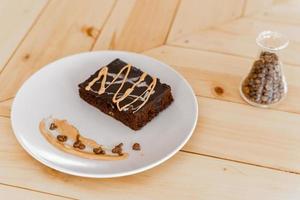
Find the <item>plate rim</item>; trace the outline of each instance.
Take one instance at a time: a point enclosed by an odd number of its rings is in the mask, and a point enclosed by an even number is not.
[[[60,172],[75,176],[91,178],[111,178],[122,177],[140,173],[155,167],[161,164],[169,159],[175,155],[187,142],[191,137],[196,127],[198,120],[198,103],[197,98],[194,91],[191,86],[188,82],[182,75],[169,65],[148,55],[128,51],[112,50],[103,50],[101,51],[90,51],[73,54],[60,58],[49,63],[45,65],[35,72],[28,78],[24,82],[18,90],[15,96],[11,107],[10,118],[13,133],[15,136],[18,142],[27,153],[32,157],[44,165]],[[189,133],[185,139],[172,151],[167,155],[160,159],[150,164],[133,170],[129,170],[124,172],[99,174],[75,172],[71,170],[66,169],[62,167],[59,167],[52,163],[48,161],[44,158],[33,152],[27,147],[21,139],[19,134],[16,133],[16,128],[14,124],[15,108],[16,100],[26,84],[30,79],[38,73],[50,66],[55,64],[57,62],[74,57],[81,55],[88,54],[97,54],[101,53],[112,53],[119,54],[117,53],[126,54],[130,54],[136,56],[143,57],[162,64],[162,66],[167,68],[172,71],[183,80],[192,94],[195,105],[195,114],[194,112],[195,117],[192,128],[191,128]]]

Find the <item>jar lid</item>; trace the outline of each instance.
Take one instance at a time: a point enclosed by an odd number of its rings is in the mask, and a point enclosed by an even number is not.
[[[271,51],[277,51],[283,49],[287,47],[289,43],[289,41],[285,36],[280,33],[267,30],[269,31],[264,31],[260,33],[256,39],[256,41],[257,45],[258,45],[264,49]]]

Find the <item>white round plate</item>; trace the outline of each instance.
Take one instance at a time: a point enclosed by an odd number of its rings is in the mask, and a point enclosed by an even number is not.
[[[191,88],[185,79],[169,66],[152,58],[140,54],[118,51],[100,51],[83,53],[63,58],[45,66],[26,81],[18,92],[13,104],[11,117],[13,130],[19,142],[27,152],[39,161],[48,166],[62,172],[79,176],[101,178],[124,176],[144,171],[158,165],[172,156],[184,145],[191,136],[197,122],[198,110],[196,98]],[[171,86],[174,102],[166,109],[139,131],[134,131],[109,116],[102,113],[82,100],[78,94],[78,84],[82,82],[102,66],[106,65],[116,58],[119,58],[160,79]],[[50,116],[60,119],[66,119],[77,128],[83,136],[93,139],[101,144],[112,147],[120,142],[124,142],[124,151],[129,153],[128,159],[117,161],[104,161],[84,159],[61,151],[48,143],[39,131],[38,127],[40,120]],[[135,141],[141,144],[142,151],[134,151],[130,148]]]

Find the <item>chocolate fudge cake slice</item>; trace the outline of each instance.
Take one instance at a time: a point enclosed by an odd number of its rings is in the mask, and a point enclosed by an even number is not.
[[[127,126],[134,130],[139,130],[156,116],[160,112],[170,105],[172,103],[173,99],[171,92],[171,87],[168,85],[160,82],[160,80],[119,59],[116,59],[98,70],[85,81],[79,84],[79,96],[88,103],[105,113],[120,121]]]

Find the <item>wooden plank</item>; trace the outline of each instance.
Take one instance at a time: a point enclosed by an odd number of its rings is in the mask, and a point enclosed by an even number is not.
[[[300,35],[300,27],[296,25],[275,22],[271,22],[258,20],[254,18],[249,17],[245,17],[237,20],[232,21],[234,22],[224,24],[217,27],[218,29],[226,32],[233,33],[239,35],[258,35],[261,31],[268,30],[272,30],[277,31],[285,35],[293,42],[300,42],[299,33]]]
[[[136,2],[136,0],[120,0],[122,1],[117,1],[107,21],[101,31],[93,49],[96,50],[104,50],[111,49],[114,47],[116,38],[120,38],[121,37],[121,33],[131,13]]]
[[[63,174],[42,165],[25,153],[17,143],[11,130],[9,119],[4,118],[0,118],[0,136],[6,140],[0,140],[0,157],[2,161],[0,167],[0,182],[9,184],[62,195],[82,199],[134,199],[205,199],[209,200],[218,199],[230,200],[237,199],[242,199],[246,200],[259,199],[263,193],[264,199],[293,199],[300,195],[300,175],[267,169],[198,155],[181,152],[177,153],[174,157],[158,167],[136,175],[126,177],[111,179],[90,179],[77,177]]]
[[[6,0],[2,0],[0,6],[0,22],[1,26],[0,39],[0,72],[20,42],[32,25],[47,2],[47,0],[22,0],[16,1]],[[7,21],[9,18],[9,22]]]
[[[0,75],[0,83],[1,87],[0,94],[0,101],[13,97],[20,86],[30,75],[46,64],[58,58],[68,55],[89,50],[94,42],[98,30],[100,30],[104,23],[107,16],[112,8],[114,1],[98,0],[92,0],[86,1],[76,0],[71,3],[68,1],[53,0],[55,1],[51,1],[35,25],[16,52],[14,56]]]
[[[222,31],[215,29],[208,29],[210,30],[201,31],[181,38],[175,41],[172,41],[167,44],[181,47],[197,49],[202,50],[208,50],[214,52],[219,52],[221,53],[253,58],[257,56],[259,49],[255,42],[256,35],[239,35]]]
[[[181,38],[176,41],[172,41],[167,44],[169,44],[184,47],[207,50],[222,53],[255,58],[259,52],[260,48],[256,45],[255,40],[260,31],[267,30],[273,30],[281,32],[289,37],[291,41],[287,49],[281,51],[281,57],[284,63],[295,65],[300,65],[300,57],[297,55],[300,50],[300,41],[298,35],[300,34],[300,30],[299,26],[283,24],[278,23],[261,21],[253,19],[248,18],[244,18],[218,27],[210,30],[203,31]]]
[[[239,104],[200,97],[198,97],[200,116],[197,128],[191,140],[184,148],[186,150],[214,156],[258,165],[288,171],[300,173],[299,160],[300,162],[299,145],[300,140],[299,131],[299,126],[300,116],[296,114],[272,110],[268,110],[251,107],[247,105]]]
[[[199,120],[197,128],[192,138],[188,144],[184,149],[193,152],[215,156],[232,160],[236,160],[299,173],[300,149],[298,143],[300,142],[299,127],[300,115],[291,113],[268,109],[259,109],[245,104],[239,96],[238,87],[243,74],[247,73],[251,61],[244,58],[225,55],[209,52],[205,52],[165,46],[157,49],[146,52],[146,54],[159,59],[173,66],[180,66],[175,68],[184,75],[187,80],[191,83],[197,95],[211,98],[199,97]],[[298,102],[299,96],[298,76],[300,72],[298,67],[290,67],[286,72],[290,85],[290,90],[288,96],[281,104],[274,108],[299,113],[300,106]],[[221,88],[221,92],[215,92],[216,87]],[[227,101],[239,102],[244,104],[231,103]],[[212,98],[220,99],[214,101]]]
[[[251,15],[264,10],[267,9],[265,10],[269,9],[272,6],[273,0],[245,0],[245,5],[243,13],[244,16]]]
[[[4,198],[11,200],[46,200],[44,199],[51,200],[65,200],[70,198],[66,198],[38,192],[33,191],[5,185],[0,184],[0,195],[3,199]]]
[[[170,64],[184,76],[192,86],[196,94],[201,96],[234,102],[246,104],[241,98],[238,89],[240,83],[250,70],[253,60],[248,58],[222,54],[211,52],[188,49],[170,46],[163,46],[146,52],[144,53]],[[299,80],[300,68],[292,66],[286,65],[284,67],[284,73],[288,83],[289,91],[286,99],[274,108],[273,109],[291,112],[300,113],[300,106],[299,97],[300,84]],[[222,88],[222,94],[216,92],[214,88]]]
[[[0,116],[4,116],[9,117],[10,115],[11,107],[13,100],[14,99],[10,99],[2,102],[0,102]]]
[[[95,50],[102,49],[116,49],[134,51],[139,52],[164,44],[170,27],[174,17],[179,0],[166,0],[162,1],[158,0],[126,0],[118,1],[109,19],[101,32],[100,36],[94,48]]]
[[[300,7],[300,1],[296,0],[285,0],[281,1],[275,1],[272,6],[269,7],[269,9],[266,9],[262,12],[252,15],[252,17],[261,20],[272,21],[276,22],[292,24],[299,25],[300,23],[300,11],[299,13]]]
[[[208,1],[202,0],[183,0],[180,4],[177,14],[169,35],[168,41],[171,41],[188,34],[199,30],[208,28],[209,27],[218,25],[225,22],[236,18],[241,16],[243,7],[243,0],[230,0],[224,1],[212,0]]]

